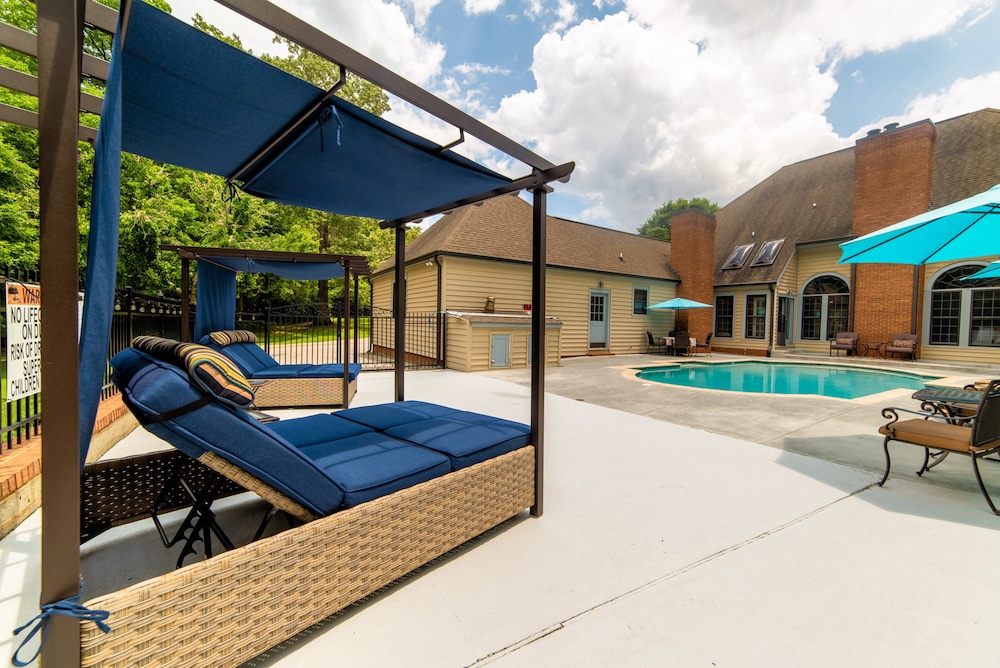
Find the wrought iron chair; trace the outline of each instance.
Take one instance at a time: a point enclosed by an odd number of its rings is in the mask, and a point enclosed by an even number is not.
[[[674,342],[674,353],[677,355],[688,355],[690,351],[690,333],[685,331],[679,331],[675,333]]]
[[[885,347],[885,357],[892,357],[897,354],[905,355],[915,360],[916,345],[918,338],[915,334],[901,333],[899,334],[893,334]]]
[[[646,353],[656,352],[658,348],[663,352],[667,352],[667,347],[665,343],[659,342],[655,339],[650,331],[646,331],[647,341],[647,348]]]
[[[711,356],[711,339],[714,334],[710,333],[706,337],[704,343],[697,343],[692,347],[691,354],[696,354],[700,351],[704,351],[707,355]]]
[[[984,391],[975,416],[968,425],[950,423],[939,414],[928,412],[919,413],[899,408],[884,408],[881,414],[891,421],[878,429],[885,436],[883,444],[886,462],[885,473],[878,484],[882,487],[888,478],[891,464],[888,445],[891,440],[924,447],[924,462],[917,474],[921,475],[938,464],[949,454],[953,452],[971,457],[974,471],[979,487],[994,514],[1000,515],[983,482],[979,467],[979,460],[1000,450],[1000,380],[992,380]],[[914,413],[924,417],[899,421],[901,412]]]
[[[859,336],[858,332],[838,332],[833,340],[830,341],[830,356],[836,350],[838,355],[841,350],[846,351],[847,355],[854,354],[856,356]]]

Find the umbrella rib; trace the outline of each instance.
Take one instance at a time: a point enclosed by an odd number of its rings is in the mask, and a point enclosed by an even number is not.
[[[982,213],[974,220],[969,223],[961,229],[957,231],[944,243],[939,245],[937,249],[929,255],[925,257],[921,264],[926,264],[934,255],[942,250],[986,217],[986,216],[995,212],[996,207],[991,206],[991,210]]]

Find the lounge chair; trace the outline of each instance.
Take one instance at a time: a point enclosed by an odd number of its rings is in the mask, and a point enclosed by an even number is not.
[[[674,337],[674,345],[673,343],[674,354],[679,355],[687,355],[690,351],[690,333],[683,331],[677,331]]]
[[[200,343],[216,350],[230,358],[255,388],[255,406],[259,408],[322,406],[335,406],[344,405],[343,386],[344,364],[281,364],[259,346],[257,338],[252,332],[241,330],[215,331],[201,338]],[[347,369],[350,375],[348,404],[357,391],[357,377],[361,370],[361,364],[350,364]]]
[[[830,341],[830,356],[836,350],[839,357],[840,351],[846,351],[846,355],[857,354],[857,350],[859,334],[855,332],[838,332],[833,340]]]
[[[696,342],[692,348],[691,353],[692,355],[696,354],[700,351],[704,351],[707,355],[711,356],[711,339],[714,334],[710,333],[706,337],[704,343],[698,343]]]
[[[84,665],[98,665],[104,656],[126,655],[136,660],[131,665],[152,665],[167,656],[187,665],[237,665],[532,506],[534,499],[535,454],[526,425],[422,402],[402,402],[262,424],[244,412],[247,399],[245,380],[225,369],[226,361],[206,355],[204,347],[189,343],[184,367],[166,360],[170,346],[162,343],[159,352],[129,348],[113,357],[114,378],[124,400],[148,430],[168,440],[178,450],[105,463],[114,473],[85,474],[83,515],[110,526],[150,517],[150,502],[178,464],[193,465],[199,476],[221,475],[294,516],[301,524],[277,534],[87,602],[89,608],[109,611],[112,629],[107,635],[92,625],[81,626]],[[219,638],[237,637],[246,639],[222,659],[218,651]],[[108,496],[123,500],[110,515],[102,508]],[[239,614],[218,615],[220,601]]]
[[[656,352],[658,348],[661,352],[666,352],[667,348],[666,344],[660,340],[655,339],[650,331],[646,331],[647,341],[647,348],[646,353]]]
[[[885,355],[887,358],[898,354],[907,356],[911,359],[915,359],[916,346],[918,338],[916,335],[907,333],[893,334],[885,348]]]
[[[994,514],[1000,515],[983,482],[979,468],[979,459],[1000,450],[1000,380],[992,380],[983,393],[971,426],[956,424],[940,414],[917,413],[923,417],[899,421],[901,412],[916,413],[902,408],[885,408],[881,414],[891,421],[879,428],[879,433],[884,435],[883,447],[885,454],[886,468],[879,485],[883,486],[888,478],[891,465],[888,446],[891,440],[924,447],[924,462],[917,475],[922,475],[939,463],[950,453],[957,453],[971,457],[974,471],[979,487]],[[935,461],[931,464],[932,455]]]

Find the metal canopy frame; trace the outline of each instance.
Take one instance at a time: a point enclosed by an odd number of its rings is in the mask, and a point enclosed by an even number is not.
[[[79,508],[80,500],[77,329],[78,220],[77,199],[77,141],[93,141],[97,132],[79,123],[80,110],[98,114],[101,100],[80,92],[81,76],[106,79],[108,62],[82,53],[84,26],[114,33],[118,13],[94,0],[37,0],[37,36],[0,23],[0,45],[38,58],[38,79],[8,70],[0,70],[0,85],[39,96],[39,114],[0,104],[0,120],[39,130],[40,240],[42,287],[46,297],[42,365],[44,375],[61,379],[42,390],[46,406],[61,418],[46,425],[42,457],[43,485],[47,492],[43,510],[41,604],[50,604],[79,594]],[[530,514],[541,517],[543,509],[545,315],[546,201],[550,181],[567,181],[575,165],[556,165],[266,0],[215,0],[221,4],[354,73],[453,126],[530,167],[530,175],[514,180],[509,186],[382,223],[383,227],[396,229],[396,274],[405,271],[405,224],[508,192],[527,190],[533,194],[533,282],[531,404],[531,438],[536,450],[535,504]],[[79,667],[79,620],[55,614],[49,622],[47,640],[41,652],[42,666]],[[396,400],[403,400],[404,333],[402,325],[396,328]],[[398,280],[397,307],[405,309],[404,281]],[[127,16],[131,0],[122,0],[120,9]]]

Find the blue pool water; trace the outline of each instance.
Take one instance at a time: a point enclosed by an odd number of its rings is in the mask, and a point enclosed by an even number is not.
[[[863,369],[843,366],[793,363],[743,361],[727,363],[707,363],[691,362],[669,367],[647,367],[639,370],[638,377],[651,382],[711,389],[760,393],[787,394],[808,394],[847,399],[851,399],[896,389],[922,389],[927,382],[938,378],[912,373]]]

